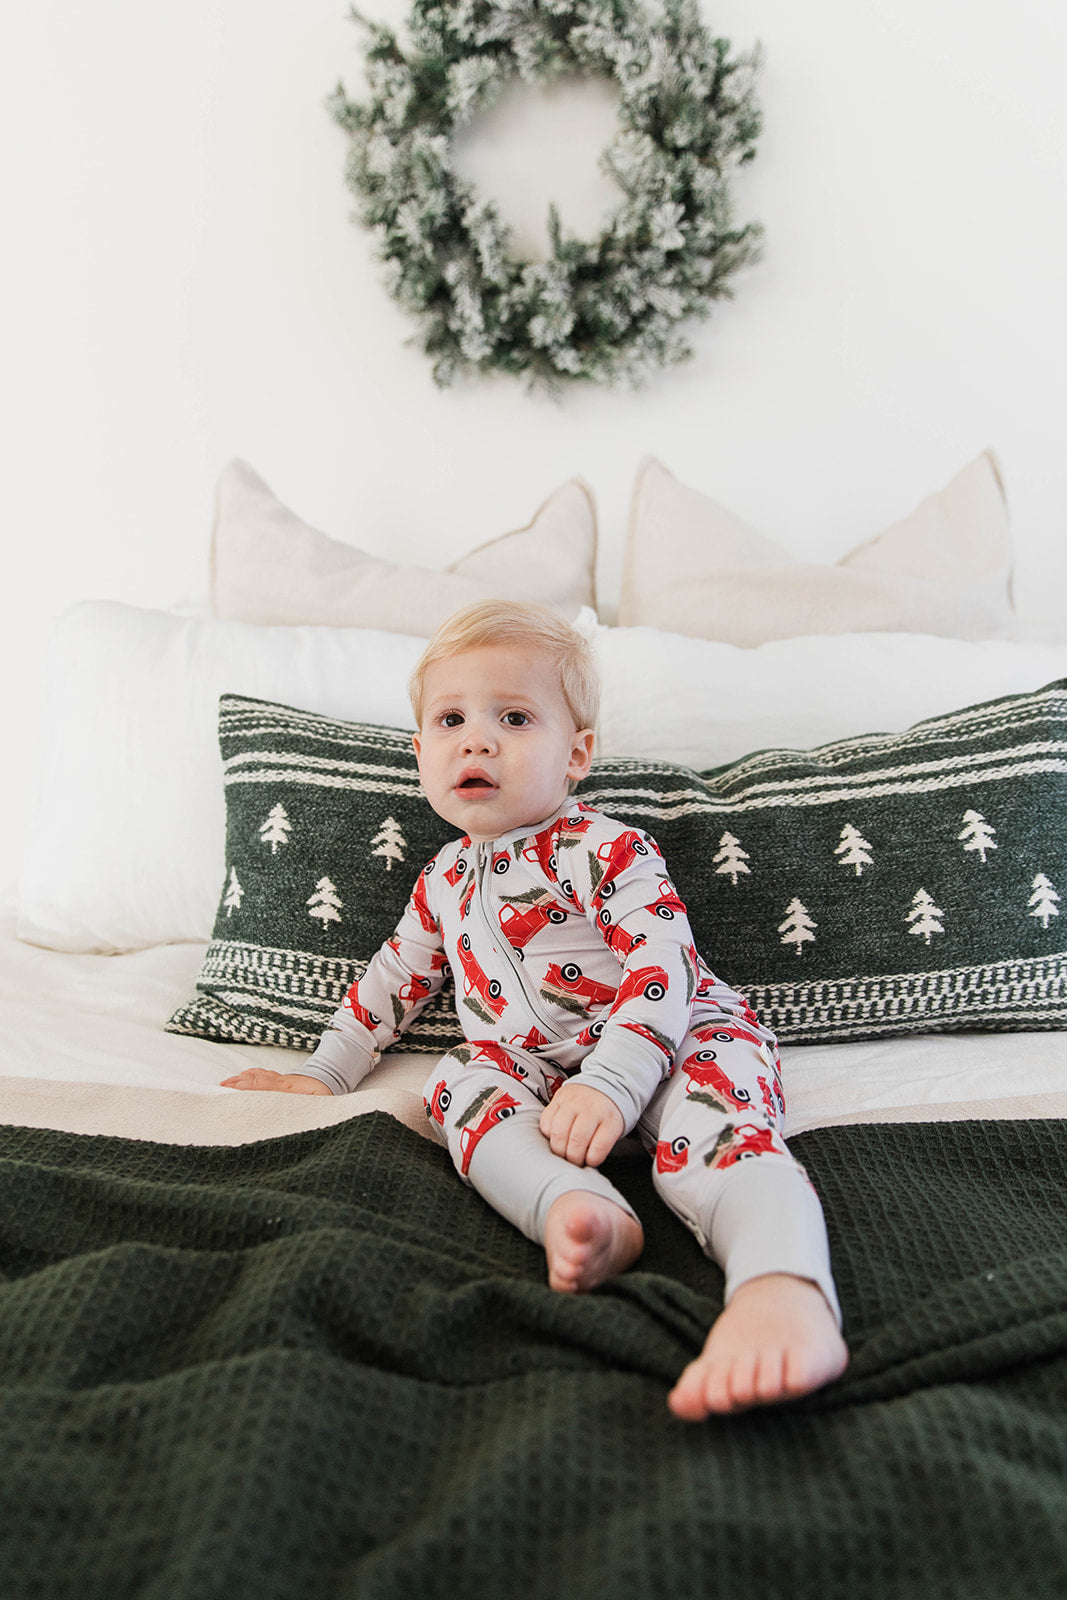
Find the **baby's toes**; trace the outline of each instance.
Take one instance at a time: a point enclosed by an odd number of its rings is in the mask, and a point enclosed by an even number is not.
[[[703,1420],[711,1407],[709,1388],[710,1370],[702,1361],[693,1361],[682,1372],[668,1398],[669,1408],[683,1420]]]
[[[728,1410],[743,1410],[759,1403],[761,1373],[760,1354],[758,1350],[745,1350],[741,1352],[735,1352],[726,1369],[724,1385],[730,1401]]]
[[[788,1363],[786,1350],[777,1344],[760,1351],[755,1377],[751,1404],[768,1404],[787,1397],[792,1393],[787,1376]]]
[[[735,1408],[731,1387],[729,1363],[716,1359],[706,1350],[685,1368],[668,1398],[670,1409],[683,1420],[696,1421],[703,1420],[711,1413],[726,1414]]]

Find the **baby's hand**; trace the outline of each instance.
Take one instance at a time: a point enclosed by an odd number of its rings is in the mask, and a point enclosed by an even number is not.
[[[266,1090],[305,1094],[331,1094],[332,1092],[326,1084],[315,1078],[305,1074],[282,1074],[270,1069],[257,1067],[247,1069],[236,1075],[222,1081],[221,1086],[244,1090]]]
[[[625,1124],[622,1114],[609,1097],[596,1089],[586,1085],[568,1083],[561,1086],[541,1115],[540,1130],[549,1141],[552,1151],[575,1165],[599,1166],[624,1132]]]

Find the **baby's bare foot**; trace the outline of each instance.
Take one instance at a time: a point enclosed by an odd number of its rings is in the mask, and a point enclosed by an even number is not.
[[[551,1205],[546,1222],[544,1242],[548,1266],[550,1287],[559,1292],[584,1292],[625,1270],[639,1255],[643,1247],[643,1232],[637,1220],[610,1199],[580,1190],[565,1192]]]
[[[668,1400],[669,1408],[683,1420],[702,1421],[711,1413],[728,1413],[800,1397],[836,1379],[848,1364],[848,1351],[826,1299],[813,1282],[787,1274],[770,1274],[742,1283],[711,1328],[701,1354],[685,1368]]]

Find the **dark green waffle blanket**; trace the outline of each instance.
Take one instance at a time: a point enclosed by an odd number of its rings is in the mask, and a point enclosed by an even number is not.
[[[666,1393],[720,1305],[722,1277],[652,1194],[643,1161],[614,1160],[610,1171],[646,1221],[648,1247],[637,1268],[587,1297],[559,1297],[546,1288],[542,1255],[459,1182],[442,1151],[378,1113],[333,1128],[237,1148],[189,1148],[25,1129],[0,1129],[2,1216],[0,1315],[0,1597],[8,1600],[417,1600],[638,1600],[845,1600],[1063,1596],[1067,1591],[1067,1147],[1060,1122],[909,1125],[826,1129],[791,1141],[824,1196],[853,1361],[844,1380],[792,1406],[690,1426],[667,1413]]]

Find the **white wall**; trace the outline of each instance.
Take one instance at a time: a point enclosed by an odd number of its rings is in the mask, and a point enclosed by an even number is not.
[[[553,485],[578,471],[593,485],[601,511],[603,612],[615,604],[629,482],[646,451],[799,553],[831,560],[905,511],[988,443],[1000,452],[1014,514],[1022,608],[1035,619],[1056,620],[1067,584],[1066,452],[1067,11],[1044,0],[778,0],[705,2],[707,21],[739,48],[762,42],[765,136],[738,192],[739,211],[765,223],[765,258],[694,334],[698,358],[638,393],[589,390],[552,403],[502,379],[435,390],[424,356],[404,344],[412,329],[383,291],[368,236],[353,224],[341,174],[346,144],[323,107],[337,79],[360,86],[359,35],[340,0],[192,0],[170,12],[137,0],[35,0],[8,19],[0,81],[4,246],[0,254],[7,580],[3,592],[4,747],[9,753],[0,836],[19,818],[47,621],[69,601],[95,595],[156,606],[203,594],[213,479],[230,455],[244,455],[306,520],[363,546],[441,565],[491,535],[522,523]],[[552,153],[534,136],[517,147],[535,175]],[[603,96],[590,110],[587,171],[601,142]],[[366,8],[400,21],[407,4],[381,0]]]

